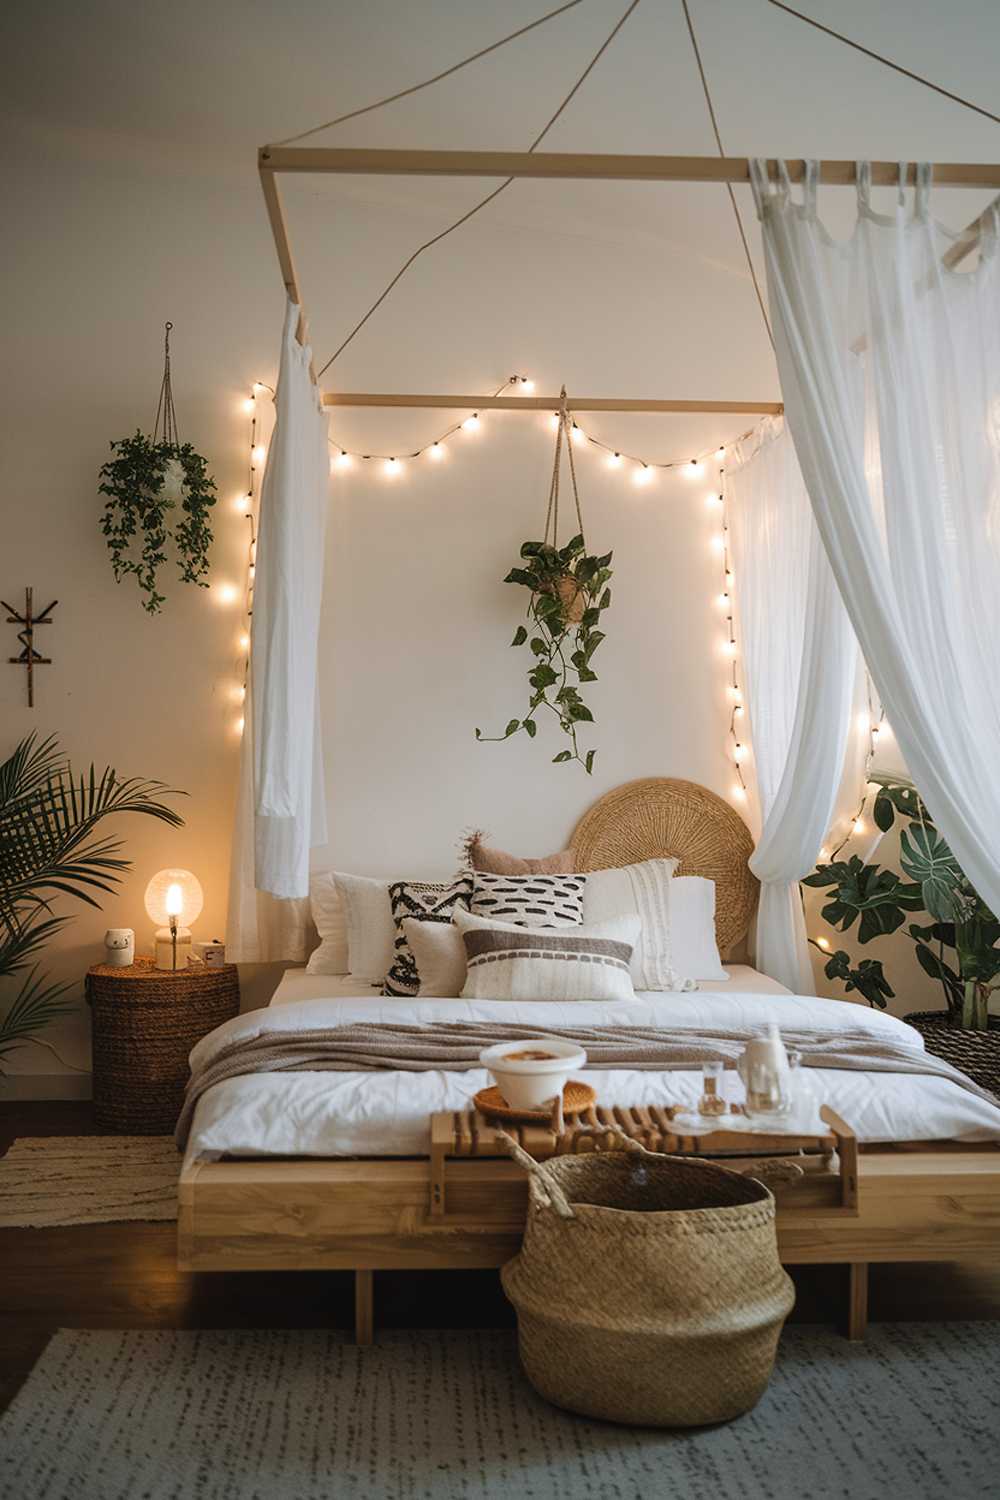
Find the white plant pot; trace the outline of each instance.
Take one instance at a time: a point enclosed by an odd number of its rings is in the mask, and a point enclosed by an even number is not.
[[[570,1075],[586,1065],[586,1052],[574,1043],[557,1038],[546,1037],[501,1043],[486,1049],[480,1055],[480,1061],[490,1072],[506,1103],[513,1109],[534,1110],[542,1108],[562,1091]],[[525,1058],[518,1054],[546,1053],[546,1058]]]

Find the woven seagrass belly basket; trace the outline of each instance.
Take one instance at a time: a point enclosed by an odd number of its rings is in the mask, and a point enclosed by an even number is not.
[[[538,1393],[555,1404],[584,1415],[632,1425],[693,1426],[729,1420],[750,1409],[764,1393],[772,1368],[781,1328],[794,1302],[793,1287],[777,1256],[774,1198],[763,1183],[713,1163],[649,1153],[631,1141],[628,1150],[565,1155],[538,1164],[510,1139],[507,1149],[531,1173],[527,1225],[521,1252],[502,1268],[502,1284],[518,1315],[520,1353],[525,1372]]]

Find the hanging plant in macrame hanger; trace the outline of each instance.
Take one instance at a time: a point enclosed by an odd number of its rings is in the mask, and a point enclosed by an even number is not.
[[[556,435],[555,454],[543,540],[523,542],[519,552],[523,565],[512,568],[503,581],[525,587],[531,592],[527,608],[529,627],[519,626],[510,645],[516,648],[527,643],[533,659],[528,674],[530,693],[527,715],[509,721],[502,735],[488,736],[475,729],[478,741],[503,741],[522,731],[532,738],[537,734],[539,710],[553,712],[571,745],[553,756],[553,763],[579,762],[591,774],[596,753],[593,748],[581,753],[577,736],[578,725],[595,722],[583,699],[579,688],[597,680],[592,658],[606,635],[598,628],[602,613],[611,603],[612,552],[597,557],[587,551],[571,438],[572,421],[563,387]],[[563,444],[566,448],[578,530],[563,546],[559,545],[559,487]]]
[[[113,458],[101,468],[99,492],[107,497],[100,525],[109,549],[116,582],[130,574],[135,575],[146,612],[158,613],[166,599],[158,590],[158,571],[167,559],[166,545],[172,540],[181,580],[207,588],[208,554],[213,538],[208,516],[216,501],[214,480],[209,476],[207,461],[188,443],[180,443],[172,393],[169,340],[172,323],[165,323],[164,368],[152,438],[137,430],[134,436],[110,442]]]

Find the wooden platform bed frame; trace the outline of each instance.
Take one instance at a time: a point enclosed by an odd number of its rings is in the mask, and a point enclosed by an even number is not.
[[[356,1272],[356,1332],[359,1343],[372,1339],[374,1270],[497,1268],[518,1251],[524,1230],[527,1178],[496,1143],[496,1126],[472,1112],[434,1114],[429,1123],[427,1155],[403,1158],[191,1160],[184,1165],[179,1186],[179,1257],[181,1268],[193,1271],[344,1269]],[[778,1205],[777,1231],[781,1258],[787,1264],[849,1265],[848,1337],[864,1337],[867,1313],[867,1273],[870,1262],[946,1262],[1000,1258],[1000,1145],[969,1146],[949,1141],[859,1148],[848,1124],[823,1107],[829,1135],[797,1139],[755,1136],[750,1161],[746,1135],[718,1132],[699,1141],[676,1135],[667,1112],[654,1109],[592,1111],[591,1125],[623,1128],[651,1149],[719,1156],[744,1170],[760,1157],[792,1160],[802,1171],[791,1183],[771,1183]],[[753,845],[748,829],[731,807],[705,788],[678,779],[650,778],[609,791],[584,816],[572,836],[577,868],[584,871],[665,855],[680,857],[682,873],[705,876],[715,882],[719,951],[730,952],[744,940],[756,905],[757,885],[747,866]],[[573,1148],[572,1131],[560,1139],[541,1126],[515,1126],[521,1145],[538,1157]]]

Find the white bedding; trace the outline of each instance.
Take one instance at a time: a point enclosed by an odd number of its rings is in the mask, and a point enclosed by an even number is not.
[[[225,1081],[209,1089],[196,1108],[188,1149],[188,1156],[410,1156],[427,1154],[429,1117],[434,1111],[466,1109],[477,1091],[491,1082],[485,1071],[435,1072],[315,1072],[256,1074]],[[359,1022],[505,1021],[524,1025],[652,1025],[672,1028],[759,1027],[772,1020],[891,1034],[921,1048],[920,1035],[895,1017],[848,1002],[794,995],[754,971],[733,965],[730,980],[692,993],[641,993],[630,1002],[508,1002],[384,999],[373,991],[358,996],[358,981],[288,971],[267,1012],[252,1012],[225,1024],[230,1038],[253,1035],[265,1015],[269,1026],[283,1030]],[[944,1078],[812,1068],[808,1075],[821,1100],[830,1104],[865,1142],[951,1139],[973,1141],[1000,1139],[1000,1111]],[[601,1070],[588,1075],[603,1105],[695,1104],[701,1090],[700,1073]],[[740,1098],[740,1082],[728,1072],[725,1086]]]

